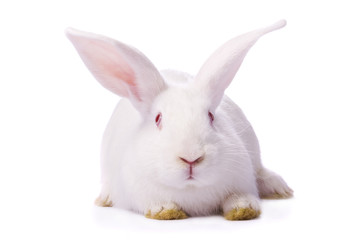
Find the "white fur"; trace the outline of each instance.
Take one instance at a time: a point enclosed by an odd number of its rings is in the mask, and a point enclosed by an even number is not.
[[[292,192],[279,176],[263,168],[260,158],[259,144],[253,129],[240,108],[223,93],[232,80],[248,50],[261,35],[286,25],[283,20],[275,25],[248,33],[234,39],[222,46],[204,65],[196,77],[181,72],[171,71],[158,72],[148,59],[136,50],[122,43],[97,35],[71,30],[67,32],[69,38],[73,43],[87,66],[101,84],[123,97],[118,104],[109,122],[103,137],[101,162],[102,178],[102,187],[100,199],[112,201],[113,206],[132,210],[142,213],[150,211],[154,213],[163,208],[180,208],[190,215],[206,215],[221,211],[225,212],[237,207],[251,207],[259,211],[259,194],[288,193]],[[193,167],[193,179],[189,179],[189,166],[179,158],[194,160],[204,155],[204,160]],[[162,122],[159,127],[154,123],[158,113],[162,113]],[[209,110],[216,117],[212,124],[208,115]]]

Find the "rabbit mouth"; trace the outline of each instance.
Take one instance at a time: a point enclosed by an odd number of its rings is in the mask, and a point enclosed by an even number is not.
[[[187,179],[188,180],[194,180],[194,178],[191,174]]]
[[[187,180],[196,180],[194,179],[193,166],[194,168],[193,164],[190,164],[189,169]]]
[[[199,177],[199,173],[195,174],[194,171],[193,166],[189,166],[189,169],[186,171],[188,171],[186,175],[186,182],[190,183],[188,182],[190,182],[194,183],[199,181],[200,180]]]
[[[187,171],[188,171],[187,175],[187,177],[188,175],[187,180],[194,180],[194,170],[195,166],[197,168],[198,165],[204,160],[204,156],[202,156],[193,161],[189,161],[185,159],[181,158],[182,161],[188,164],[188,166]]]

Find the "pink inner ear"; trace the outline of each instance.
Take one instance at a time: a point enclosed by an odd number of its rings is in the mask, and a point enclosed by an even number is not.
[[[134,96],[140,101],[141,101],[136,84],[136,77],[134,71],[127,62],[121,55],[121,53],[115,44],[94,39],[91,39],[87,42],[88,46],[83,46],[82,51],[84,58],[83,60],[86,62],[90,70],[99,82],[106,88],[118,95],[125,97],[129,97]]]

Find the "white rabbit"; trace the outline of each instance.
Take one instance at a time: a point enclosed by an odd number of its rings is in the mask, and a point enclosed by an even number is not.
[[[134,48],[106,37],[70,29],[66,32],[85,64],[95,77],[105,88],[122,97],[109,122],[103,138],[101,163],[102,177],[102,190],[96,202],[98,206],[112,206],[131,210],[144,214],[149,218],[160,219],[180,219],[192,216],[223,213],[226,219],[233,220],[253,219],[260,215],[259,199],[271,197],[283,198],[292,197],[292,191],[280,176],[264,168],[261,163],[258,140],[250,124],[239,107],[224,94],[225,89],[229,86],[250,47],[263,35],[286,25],[285,19],[273,25],[241,35],[229,41],[219,48],[205,63],[195,77],[176,71],[164,71],[160,73],[144,55]]]

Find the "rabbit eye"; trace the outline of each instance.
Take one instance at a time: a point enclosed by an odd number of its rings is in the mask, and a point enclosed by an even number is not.
[[[214,120],[214,116],[209,110],[208,114],[210,121],[211,125],[212,124]]]
[[[155,124],[156,122],[157,127],[160,127],[161,122],[162,118],[162,114],[160,113],[158,113],[155,119]]]

